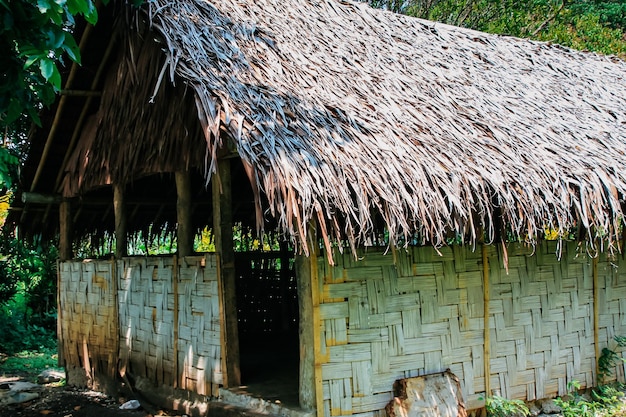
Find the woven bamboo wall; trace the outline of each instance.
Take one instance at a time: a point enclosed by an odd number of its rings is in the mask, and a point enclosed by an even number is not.
[[[223,379],[221,359],[220,326],[220,308],[215,255],[209,255],[182,258],[175,269],[173,257],[126,258],[117,261],[63,262],[60,269],[62,324],[68,331],[63,333],[65,361],[72,366],[82,367],[84,357],[94,358],[103,363],[118,363],[108,360],[109,356],[119,352],[120,365],[119,372],[129,371],[136,375],[148,378],[156,383],[188,390],[204,395],[214,395]],[[85,331],[92,337],[84,350],[77,343],[82,335]],[[99,283],[106,283],[105,288],[117,288],[117,294],[104,294]],[[102,270],[108,267],[109,275],[91,273],[91,269]],[[100,322],[116,330],[106,332],[98,327]],[[105,317],[103,311],[113,312]],[[114,283],[112,276],[118,277]]]
[[[318,261],[320,304],[318,312],[322,325],[321,348],[321,377],[323,382],[324,416],[357,414],[383,416],[384,407],[392,398],[392,388],[395,380],[449,369],[460,378],[465,401],[469,409],[481,407],[480,397],[485,395],[484,297],[482,257],[480,249],[475,252],[459,247],[441,249],[441,256],[431,247],[411,248],[393,254],[375,250],[359,253],[357,262],[351,254],[335,254],[336,266],[330,266],[322,256]],[[565,393],[567,381],[575,379],[586,385],[594,385],[595,375],[592,260],[585,255],[576,256],[576,246],[569,245],[560,262],[555,255],[556,243],[549,242],[541,245],[533,256],[531,249],[518,246],[508,247],[508,274],[503,265],[501,250],[494,246],[488,246],[490,298],[489,310],[490,346],[490,386],[509,398],[529,399],[550,397]],[[599,344],[604,348],[612,336],[626,334],[626,280],[624,262],[607,261],[605,256],[598,262],[600,323]]]
[[[61,351],[64,362],[68,367],[84,368],[88,379],[92,380],[95,372],[109,376],[115,376],[117,359],[117,342],[116,287],[113,278],[115,274],[115,264],[109,261],[87,262],[64,262],[59,265],[59,312]]]

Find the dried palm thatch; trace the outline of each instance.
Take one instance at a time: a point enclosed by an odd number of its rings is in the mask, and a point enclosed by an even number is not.
[[[148,20],[163,39],[166,58],[160,81],[182,80],[194,91],[197,113],[207,143],[207,174],[213,173],[217,152],[227,136],[233,140],[257,194],[266,194],[269,208],[282,227],[306,246],[307,223],[317,219],[328,247],[333,238],[355,245],[372,231],[375,212],[382,217],[393,238],[419,235],[423,241],[441,245],[452,232],[471,241],[494,238],[502,224],[513,236],[534,239],[550,228],[563,235],[576,226],[586,230],[590,239],[601,233],[613,247],[618,240],[626,190],[626,63],[614,58],[573,51],[549,44],[485,34],[376,10],[359,3],[329,0],[181,1],[155,0],[148,3]],[[263,208],[258,200],[258,220]]]

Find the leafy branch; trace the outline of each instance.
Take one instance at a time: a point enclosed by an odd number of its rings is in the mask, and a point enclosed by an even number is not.
[[[61,74],[58,67],[65,64],[65,58],[80,64],[80,51],[73,34],[76,16],[81,15],[91,24],[95,24],[98,17],[94,0],[0,0],[0,54],[2,54],[2,76],[0,86],[0,129],[10,126],[18,119],[24,116],[39,124],[38,112],[42,105],[49,105],[54,99],[55,93],[61,90]]]

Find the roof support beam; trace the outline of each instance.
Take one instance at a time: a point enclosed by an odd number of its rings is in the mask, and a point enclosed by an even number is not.
[[[178,256],[183,257],[193,254],[193,236],[191,216],[191,181],[189,171],[179,171],[175,173],[175,178],[177,193],[177,240]]]
[[[220,286],[222,324],[222,367],[224,374],[224,387],[231,387],[240,385],[241,381],[236,296],[236,280],[233,241],[232,198],[230,160],[219,159],[217,163],[217,172],[211,177],[213,202],[213,227],[215,244],[218,260],[218,282]]]
[[[102,91],[84,90],[65,89],[60,91],[60,95],[65,96],[70,96],[91,97],[99,97],[102,95]]]
[[[316,395],[317,393],[316,386],[315,361],[317,352],[315,332],[320,332],[319,328],[315,328],[314,311],[314,305],[313,307],[315,288],[317,284],[312,282],[313,272],[313,268],[317,268],[316,257],[308,257],[302,254],[295,255],[295,264],[299,313],[299,346],[300,350],[299,367],[299,406],[306,410],[314,410],[317,406]]]
[[[59,207],[60,234],[59,245],[59,257],[62,262],[72,258],[72,241],[71,237],[72,223],[71,208],[69,200],[63,200]]]
[[[23,203],[48,204],[58,204],[62,202],[62,196],[60,195],[49,194],[45,194],[29,192],[23,192],[21,198]]]
[[[127,213],[125,201],[125,189],[124,185],[114,183],[113,188],[114,195],[113,199],[115,222],[115,238],[116,236],[115,258],[119,259],[127,255]]]

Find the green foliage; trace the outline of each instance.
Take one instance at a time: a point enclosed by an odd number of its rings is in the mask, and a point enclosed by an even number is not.
[[[407,7],[407,3],[412,3],[402,0],[371,0],[369,3],[372,7],[379,8],[395,12],[396,13],[404,13]]]
[[[0,85],[0,127],[9,126],[25,114],[35,121],[39,121],[37,113],[41,106],[50,104],[54,98],[54,94],[61,89],[61,77],[58,65],[64,65],[65,57],[80,64],[80,50],[71,32],[74,25],[74,16],[83,15],[89,23],[95,23],[97,19],[97,11],[93,0],[0,0],[0,52],[3,56],[1,71],[3,75]]]
[[[564,397],[555,399],[556,405],[560,407],[563,417],[593,417],[601,415],[607,417],[624,415],[624,404],[622,400],[624,396],[623,387],[620,385],[600,385],[591,391],[591,397],[580,395],[581,384],[577,381],[570,381],[568,384],[568,394]]]
[[[621,362],[625,362],[625,359],[614,350],[618,347],[626,347],[626,337],[620,336],[615,336],[614,339],[617,347],[610,349],[607,347],[603,348],[600,356],[598,359],[598,373],[597,378],[598,384],[604,384],[607,378],[612,377],[615,367]]]
[[[22,351],[7,357],[2,361],[0,361],[0,375],[30,375],[35,376],[47,369],[52,369],[56,368],[58,361],[58,356],[56,352],[56,348],[46,348],[36,351]]]
[[[37,352],[55,349],[56,345],[56,336],[54,330],[35,324],[29,323],[24,299],[18,296],[7,303],[0,305],[0,353],[11,355],[26,351],[35,351]],[[56,315],[50,313],[52,320]]]
[[[0,147],[0,188],[10,189],[12,186],[17,175],[17,169],[19,164],[19,160],[18,156],[13,153],[9,148],[4,147]]]
[[[626,3],[622,0],[611,0],[607,1],[597,0],[577,0],[579,1],[574,1],[570,8],[577,15],[594,15],[598,17],[599,23],[608,27],[615,29],[626,30]]]
[[[80,51],[72,33],[76,15],[82,15],[89,23],[95,23],[97,19],[97,12],[94,0],[0,0],[0,90],[0,129],[3,145],[0,149],[0,188],[10,189],[13,183],[11,173],[18,166],[18,158],[7,149],[7,141],[19,136],[23,136],[31,122],[40,123],[38,113],[41,108],[50,104],[61,87],[61,77],[60,66],[65,66],[68,59],[80,64]]]
[[[537,39],[547,41],[553,42],[581,50],[588,50],[606,54],[615,54],[622,57],[626,57],[626,42],[625,33],[619,29],[614,29],[602,25],[599,20],[600,16],[587,14],[579,16],[573,14],[571,10],[568,10],[563,13],[563,17],[558,21],[548,26],[545,31],[538,34]]]
[[[609,385],[601,385],[595,388],[591,393],[594,401],[601,403],[605,409],[611,410],[616,408],[620,409],[623,407],[622,398],[624,396],[623,387],[618,384],[617,386]]]
[[[530,415],[530,412],[528,408],[522,400],[517,400],[507,399],[497,395],[485,398],[485,406],[488,416],[497,417],[524,416]]]
[[[9,354],[25,350],[47,348],[55,345],[56,315],[56,264],[57,252],[54,246],[31,245],[17,239],[13,236],[5,232],[0,237],[0,350]]]
[[[563,397],[555,399],[555,404],[561,408],[561,412],[564,417],[593,417],[600,408],[600,404],[588,400],[577,392],[582,388],[578,381],[570,381],[567,386],[568,388],[568,394]]]
[[[411,0],[400,2],[393,0],[370,0],[370,5],[380,7],[418,17],[483,31],[557,43],[577,49],[594,51],[606,54],[614,54],[626,58],[626,2],[619,0],[602,1],[598,0]]]

